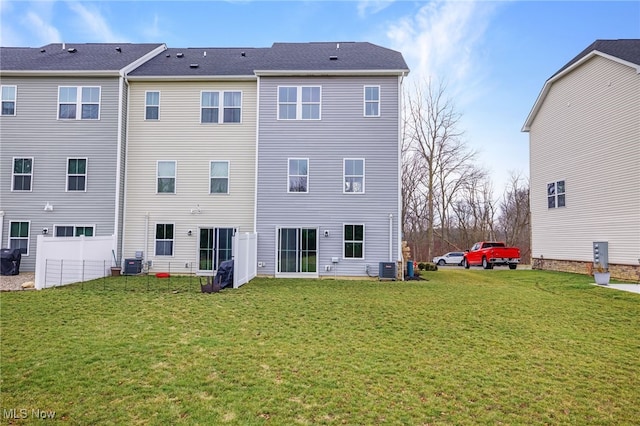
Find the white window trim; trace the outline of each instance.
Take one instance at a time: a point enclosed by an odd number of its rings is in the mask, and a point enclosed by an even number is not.
[[[212,195],[216,196],[221,195],[226,195],[230,194],[230,161],[228,160],[210,160],[209,167],[209,194]],[[213,179],[213,176],[211,176],[211,167],[213,163],[226,163],[227,165],[227,177],[226,175],[227,183],[227,192],[223,193],[213,192],[211,192],[211,179]]]
[[[319,235],[319,228],[315,226],[277,226],[275,230],[275,241],[276,243],[274,249],[274,274],[275,278],[311,278],[320,276],[320,263],[319,259],[320,245],[319,240],[317,240],[316,247],[316,272],[282,272],[278,271],[279,241],[280,233],[282,229],[296,229],[298,233],[305,229],[314,229],[316,232],[316,239]]]
[[[367,118],[373,118],[380,117],[381,113],[381,86],[377,85],[365,85],[363,89],[363,116]],[[378,106],[378,113],[375,115],[368,115],[367,112],[367,107],[366,109],[367,102],[374,102],[372,101],[367,101],[366,96],[366,92],[367,88],[371,88],[373,87],[378,89],[378,98],[376,102],[377,102]]]
[[[177,171],[178,173],[177,166],[177,160],[157,160],[156,165],[155,190],[156,194],[177,194]],[[168,178],[171,177],[174,179],[174,192],[158,192],[158,179],[163,178]],[[159,162],[171,162],[175,164],[174,171],[174,176],[159,176]]]
[[[366,163],[364,158],[343,158],[343,193],[350,195],[360,195],[365,194],[365,183],[366,167]],[[362,191],[358,192],[350,191],[346,191],[345,183],[347,178],[346,171],[346,162],[349,160],[358,160],[362,161],[363,168],[362,181]],[[360,175],[350,175],[349,176],[357,177]]]
[[[242,124],[243,118],[243,110],[244,94],[242,90],[202,90],[200,93],[199,106],[200,124],[207,125],[235,125]],[[237,122],[224,122],[224,113],[226,108],[240,108],[240,120]],[[202,112],[203,108],[212,109],[218,109],[218,118],[217,122],[202,122]],[[218,104],[215,106],[210,106],[204,107],[202,104],[202,98],[204,93],[218,93]],[[224,101],[225,93],[240,93],[240,106],[225,106]]]
[[[546,198],[547,210],[549,210],[561,208],[566,208],[566,179],[559,179],[552,182],[548,182],[547,185],[547,194]],[[554,207],[549,207],[548,202],[548,201],[550,197],[548,194],[548,185],[550,184],[554,184],[555,191],[554,196]],[[565,195],[565,205],[561,206],[558,205],[558,197],[559,195]],[[558,183],[560,182],[564,182],[565,190],[562,194],[558,193]]]
[[[366,229],[365,224],[363,223],[342,223],[342,256],[343,260],[364,260],[365,258]],[[345,234],[345,225],[353,226],[362,226],[363,230],[362,251],[362,257],[346,257],[345,246],[347,242],[360,242],[356,240],[351,240],[347,241]]]
[[[13,114],[2,114],[1,111],[1,103],[0,106],[0,113],[1,115],[6,117],[15,116],[17,115],[17,85],[1,85],[0,88],[0,98],[2,95],[2,88],[7,87],[13,87],[14,89],[14,98],[12,99],[3,99],[5,98],[0,99],[0,102],[13,102],[14,106],[13,110]]]
[[[158,90],[147,90],[149,91],[145,91],[145,101],[144,116],[144,120],[147,121],[160,121],[160,110],[161,96],[161,92]],[[158,93],[158,104],[156,105],[151,105],[147,104],[147,94],[150,93]],[[158,117],[157,119],[153,119],[147,118],[147,107],[157,107],[158,109]]]
[[[34,180],[34,176],[33,172],[34,168],[34,157],[12,157],[11,170],[12,170],[11,177],[11,192],[32,192],[33,188]],[[31,174],[30,172],[31,179],[30,190],[19,190],[14,187],[15,182],[14,177],[17,175],[14,173],[15,163],[15,159],[31,159]],[[21,176],[24,176],[28,174],[18,174]]]
[[[88,184],[88,168],[89,170],[88,158],[84,157],[68,157],[66,161],[66,173],[65,188],[65,192],[74,193],[78,193],[87,192]],[[69,190],[69,176],[84,176],[81,174],[72,174],[74,175],[69,174],[69,160],[85,160],[85,169],[84,178],[85,176],[84,190]]]
[[[322,85],[282,85],[277,87],[277,95],[276,116],[277,120],[286,121],[320,121],[322,118]],[[284,88],[296,88],[297,92],[296,101],[296,118],[280,118],[280,106],[281,104],[279,96],[281,87]],[[303,103],[302,98],[302,88],[318,88],[320,92],[319,95],[320,99],[317,105],[319,105],[319,114],[318,118],[302,118],[302,105],[315,105],[315,102],[311,103],[309,102]],[[294,103],[286,102],[285,105],[291,105]]]
[[[291,157],[287,159],[287,183],[286,181],[287,189],[287,193],[294,194],[306,194],[310,193],[310,163],[309,158]],[[291,176],[304,176],[302,175],[292,175],[289,173],[290,165],[290,160],[306,160],[307,164],[307,172],[306,176],[307,180],[306,191],[291,191],[289,183]]]
[[[76,225],[68,224],[54,224],[53,229],[53,236],[56,237],[57,232],[57,228],[62,227],[72,227],[73,229],[73,236],[71,237],[75,237],[76,229],[81,227],[84,228],[93,228],[93,236],[91,237],[85,237],[87,238],[91,238],[96,235],[96,225],[94,224],[85,224],[87,225],[80,224]],[[70,237],[63,237],[58,237],[61,238],[71,238]]]
[[[9,223],[7,246],[5,246],[9,248],[12,239],[25,239],[22,237],[11,237],[11,224],[14,223],[28,223],[28,236],[26,237],[27,243],[27,251],[24,255],[23,253],[22,256],[29,256],[30,242],[30,236],[32,232],[31,220],[10,220]]]
[[[58,121],[72,121],[76,120],[89,121],[99,121],[101,118],[101,114],[102,110],[101,105],[101,94],[102,96],[101,86],[73,86],[63,85],[58,87],[58,98],[56,116]],[[82,92],[84,88],[96,88],[99,90],[98,101],[98,117],[94,119],[95,118],[89,118],[83,119],[82,116]],[[73,103],[76,105],[76,118],[60,118],[60,105],[62,104],[60,101],[60,88],[72,88],[72,87],[77,89],[76,92],[76,102]],[[71,102],[64,102],[64,104],[71,104]],[[87,105],[93,105],[93,103],[87,103]]]
[[[153,251],[154,253],[154,257],[165,258],[171,258],[175,257],[176,247],[176,227],[175,223],[171,222],[155,222],[153,229],[153,235],[154,235],[153,239],[154,245]],[[156,233],[157,225],[173,225],[173,239],[166,239],[158,240],[156,237]],[[172,250],[172,255],[157,255],[157,241],[173,241]]]

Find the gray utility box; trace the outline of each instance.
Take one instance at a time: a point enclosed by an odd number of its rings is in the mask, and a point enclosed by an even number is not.
[[[593,242],[593,260],[594,264],[601,264],[604,268],[608,268],[609,264],[608,263],[608,242],[599,241],[601,242]]]
[[[123,274],[126,275],[133,275],[140,274],[142,270],[142,259],[133,259],[129,258],[131,259],[125,259],[124,269]]]
[[[379,274],[378,276],[380,280],[385,279],[395,280],[397,275],[397,264],[394,262],[379,262]]]

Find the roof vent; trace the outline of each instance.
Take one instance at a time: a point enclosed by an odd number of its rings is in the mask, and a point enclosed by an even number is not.
[[[246,55],[246,54],[243,50],[241,53],[242,58],[243,57],[247,56]]]
[[[46,51],[47,50],[43,48],[39,51],[42,53],[45,53]]]
[[[168,59],[171,55],[170,54],[166,54],[166,56]]]
[[[67,50],[69,53],[73,53],[77,52],[77,49],[76,48],[70,48]]]
[[[330,56],[329,59],[332,60],[336,60],[339,58],[336,56]]]
[[[122,51],[121,47],[116,47],[115,50],[120,53],[122,52]]]
[[[200,65],[196,63],[192,63],[191,65],[190,63],[190,68],[198,68],[199,66]]]
[[[185,57],[184,56],[184,54],[182,53],[178,53],[175,55],[179,58]]]

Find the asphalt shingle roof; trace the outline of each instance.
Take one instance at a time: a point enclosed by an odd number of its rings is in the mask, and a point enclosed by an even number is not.
[[[171,48],[131,72],[130,76],[195,76],[254,75],[255,71],[326,71],[396,70],[409,71],[401,53],[366,42],[315,42],[313,43],[275,43],[269,48],[193,48],[183,49]]]
[[[76,43],[65,43],[64,48],[62,43],[54,43],[39,48],[5,47],[0,47],[0,69],[4,71],[117,71],[132,63],[162,45],[161,43],[147,44],[113,43],[80,44]]]
[[[595,41],[581,52],[554,74],[551,78],[568,68],[593,51],[598,51],[603,53],[640,66],[640,39],[628,39],[606,40],[599,39]]]

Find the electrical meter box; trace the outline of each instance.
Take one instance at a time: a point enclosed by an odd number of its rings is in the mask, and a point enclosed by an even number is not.
[[[593,260],[594,264],[601,264],[604,268],[608,268],[608,242],[604,241],[600,241],[596,242],[593,242]]]

